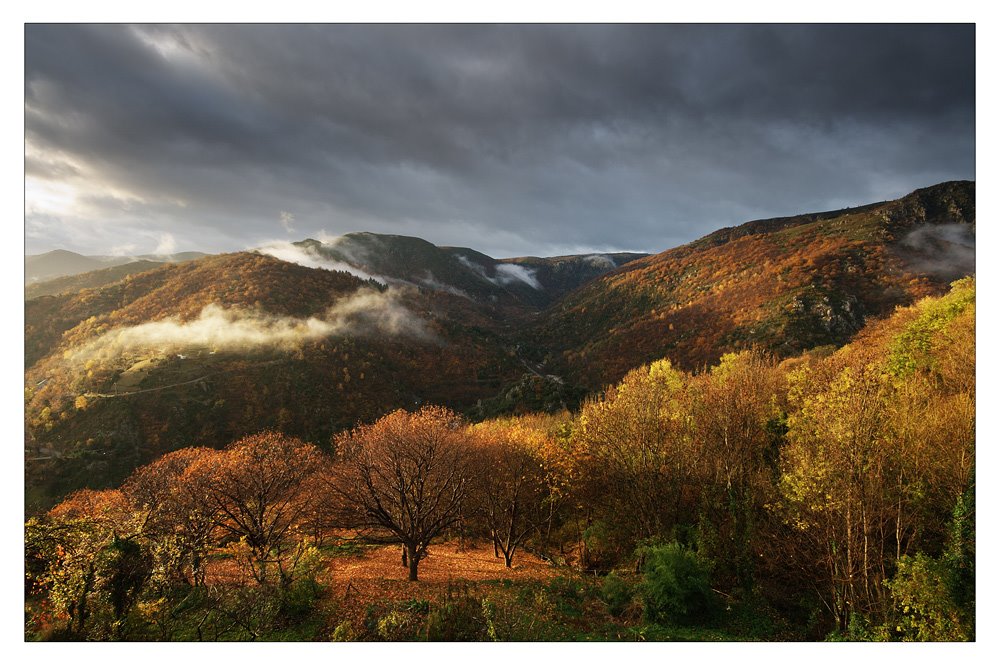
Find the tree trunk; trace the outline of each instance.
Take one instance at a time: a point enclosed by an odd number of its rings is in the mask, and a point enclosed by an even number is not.
[[[78,625],[77,632],[82,635],[84,633],[85,623],[89,613],[87,605],[87,595],[92,588],[96,574],[93,563],[91,564],[85,577],[82,593],[77,607],[78,617]]]
[[[554,514],[554,501],[550,499],[548,503],[549,511],[547,519],[545,540],[547,544],[551,540],[551,533],[552,525]]]
[[[408,556],[406,544],[401,546],[402,553],[401,558],[403,567],[408,567]]]
[[[191,572],[192,586],[197,587],[202,580],[201,563],[201,558],[197,552],[192,552],[191,557]]]
[[[257,555],[257,559],[259,566],[259,573],[257,573],[257,581],[262,585],[266,584],[267,578],[267,563],[266,554],[262,553]]]
[[[508,551],[504,552],[505,567],[509,569],[512,567],[513,550]]]
[[[405,554],[408,559],[409,569],[409,581],[413,582],[418,581],[418,559],[416,555],[416,547],[412,545],[407,545],[407,551]]]

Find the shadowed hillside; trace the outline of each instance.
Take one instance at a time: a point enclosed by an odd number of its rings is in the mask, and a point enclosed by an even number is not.
[[[333,269],[356,269],[382,280],[399,281],[472,299],[482,304],[500,308],[521,307],[535,308],[547,305],[593,278],[646,255],[634,253],[616,253],[566,256],[546,258],[532,257],[496,259],[470,248],[456,247],[439,247],[419,238],[405,236],[367,233],[350,233],[327,242],[310,239],[292,244],[305,254],[286,256],[307,263],[317,263]],[[280,258],[286,258],[279,253],[273,253]]]
[[[129,269],[120,273],[118,278],[128,273],[141,271],[143,266],[134,264],[149,262],[160,264],[190,261],[207,256],[203,253],[190,251],[167,255],[156,255],[150,254],[133,257],[119,256],[86,256],[66,250],[55,250],[41,254],[25,256],[25,283],[31,287],[38,287],[41,283],[60,278],[67,278],[95,271],[102,271],[107,268],[131,265]],[[33,290],[29,287],[26,291],[26,299],[47,293],[57,293],[47,288]],[[60,283],[67,291],[72,290],[73,280],[64,280]],[[98,285],[91,276],[91,283],[83,282],[76,290]],[[99,283],[107,283],[115,280],[107,280]],[[103,273],[110,276],[115,273]]]

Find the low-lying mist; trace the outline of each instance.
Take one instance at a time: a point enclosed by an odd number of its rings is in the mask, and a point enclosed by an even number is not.
[[[595,267],[607,269],[613,269],[618,266],[615,261],[610,257],[598,254],[594,254],[583,257],[581,260]]]
[[[514,264],[496,264],[496,270],[497,278],[501,284],[506,285],[518,281],[522,282],[539,291],[542,287],[535,275],[535,271],[520,265]]]
[[[916,227],[899,242],[912,255],[908,257],[908,268],[913,271],[931,273],[947,279],[954,279],[970,274],[974,274],[976,270],[976,247],[974,230],[969,224],[926,224]]]
[[[489,276],[484,266],[461,255],[456,255],[457,260],[481,278],[498,286],[506,286],[517,282],[521,282],[537,290],[543,288],[535,276],[535,271],[516,264],[495,264],[495,276]]]
[[[453,295],[461,297],[467,300],[474,300],[467,293],[456,287],[442,283],[436,279],[430,271],[426,271],[424,277],[417,279],[418,285],[437,291],[449,293]]]
[[[182,321],[175,317],[108,331],[71,355],[70,360],[77,362],[98,358],[108,358],[127,352],[145,351],[167,353],[178,352],[194,348],[208,348],[221,351],[247,351],[265,348],[292,350],[307,342],[333,336],[404,336],[430,341],[435,338],[426,321],[414,314],[400,302],[400,290],[391,288],[383,292],[368,288],[363,288],[330,306],[322,316],[302,318],[273,315],[238,307],[225,308],[217,304],[207,305],[194,320]]]
[[[384,277],[371,274],[349,263],[332,259],[317,252],[309,247],[302,247],[286,241],[275,241],[256,248],[257,252],[271,256],[280,260],[312,268],[319,268],[345,272],[366,280],[371,279],[386,286],[387,281]]]

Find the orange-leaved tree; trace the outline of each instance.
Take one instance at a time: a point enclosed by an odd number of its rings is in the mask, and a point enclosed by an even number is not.
[[[238,440],[216,455],[205,456],[195,461],[187,472],[190,481],[198,487],[214,512],[216,525],[246,545],[249,570],[260,584],[268,582],[270,563],[276,566],[281,584],[285,586],[291,582],[290,571],[286,556],[301,544],[294,536],[302,518],[309,513],[316,493],[311,481],[324,462],[322,456],[315,446],[278,433],[266,432]]]
[[[475,426],[472,430],[475,441],[475,473],[471,501],[474,512],[482,521],[492,540],[495,555],[503,554],[506,567],[510,568],[515,552],[529,534],[544,523],[549,516],[548,504],[549,490],[541,449],[526,433],[508,423],[494,421]]]
[[[469,486],[470,466],[470,435],[458,415],[442,407],[427,406],[414,413],[398,410],[383,417],[373,424],[358,427],[335,438],[338,460],[337,471],[327,484],[330,490],[341,499],[340,526],[355,529],[371,542],[402,544],[412,581],[418,580],[418,566],[432,540],[461,519],[461,508]]]
[[[199,460],[210,458],[224,454],[212,449],[201,447],[188,447],[169,453],[149,464],[136,470],[122,486],[122,491],[136,507],[145,511],[148,515],[142,532],[152,543],[160,566],[169,578],[181,580],[195,586],[203,585],[205,573],[203,562],[211,543],[211,536],[216,527],[218,505],[204,492],[187,471]]]

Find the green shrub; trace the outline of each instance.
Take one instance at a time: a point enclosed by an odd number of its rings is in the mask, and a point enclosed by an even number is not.
[[[388,641],[410,641],[423,639],[424,635],[429,605],[426,600],[414,599],[408,601],[390,604],[379,603],[367,605],[364,625],[367,631],[366,637]]]
[[[426,634],[428,641],[481,641],[486,639],[488,627],[484,614],[483,601],[471,594],[467,587],[456,588],[449,585],[445,597],[441,603],[432,607],[427,614]]]
[[[583,532],[582,537],[585,547],[583,566],[589,569],[608,569],[617,558],[612,528],[606,522],[598,520],[589,525]]]
[[[620,617],[624,613],[631,601],[633,596],[633,591],[627,582],[626,582],[614,572],[610,572],[605,578],[601,587],[600,596],[607,606],[610,614],[615,617]]]
[[[338,642],[348,642],[357,640],[357,636],[352,623],[349,621],[345,620],[336,627],[331,637],[331,641]]]
[[[654,623],[684,625],[713,624],[719,616],[722,608],[720,601],[710,585],[710,565],[694,552],[683,547],[677,543],[649,546],[642,549],[644,578],[642,589],[646,618]]]
[[[738,594],[727,607],[726,627],[742,636],[755,640],[763,640],[786,639],[781,637],[781,633],[789,629],[788,622],[768,601],[757,589],[748,594]]]
[[[294,581],[282,594],[280,612],[284,618],[294,621],[303,620],[309,616],[321,594],[323,587],[315,579],[307,578]]]
[[[411,599],[406,601],[402,601],[399,605],[400,609],[410,613],[423,614],[427,614],[431,604],[425,599]]]
[[[913,557],[905,556],[900,559],[896,575],[888,584],[891,592],[897,616],[893,630],[894,637],[907,641],[964,641],[970,639],[970,632],[962,618],[962,614],[952,595],[949,585],[949,571],[943,563],[921,553]]]
[[[554,602],[556,610],[566,615],[579,616],[582,612],[582,606],[588,595],[588,589],[580,580],[570,577],[559,576],[552,579],[546,587],[548,593]]]
[[[108,595],[116,625],[120,626],[125,617],[138,600],[140,592],[152,574],[152,557],[136,541],[129,539],[122,539],[115,536],[112,541],[98,556],[100,567],[108,570],[101,585]]]
[[[969,486],[963,494],[959,497],[953,510],[946,547],[941,560],[948,572],[947,581],[952,598],[958,607],[963,619],[969,630],[969,639],[974,639],[976,582],[975,565],[975,492],[974,483],[975,473],[973,469]]]
[[[413,616],[397,610],[393,610],[377,621],[377,633],[383,639],[389,641],[398,641],[412,638],[413,632]]]
[[[890,640],[889,631],[885,625],[879,625],[859,613],[852,613],[849,618],[848,625],[846,631],[836,630],[827,635],[825,640],[829,642],[884,642]]]
[[[550,593],[540,585],[533,585],[514,595],[501,595],[482,599],[482,614],[486,628],[486,639],[493,641],[511,642],[526,641],[551,641],[567,639],[566,632]]]

